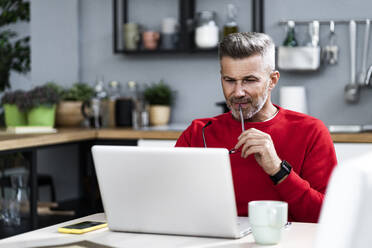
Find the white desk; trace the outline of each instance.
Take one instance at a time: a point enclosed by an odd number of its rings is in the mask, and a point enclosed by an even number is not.
[[[105,214],[95,214],[89,216],[55,225],[45,228],[37,230],[0,240],[0,247],[5,247],[9,248],[16,247],[29,247],[53,245],[60,245],[85,240],[110,246],[117,247],[159,247],[163,248],[170,247],[205,247],[228,248],[243,248],[262,247],[254,243],[252,234],[238,240],[211,238],[206,238],[179,236],[163,235],[142,234],[118,232],[113,232],[105,228],[84,234],[78,235],[57,233],[58,227],[79,222],[88,220],[95,221],[105,221]],[[267,247],[303,248],[313,247],[313,242],[316,234],[317,224],[301,223],[292,223],[291,227],[284,231],[281,243],[275,246],[262,246]]]

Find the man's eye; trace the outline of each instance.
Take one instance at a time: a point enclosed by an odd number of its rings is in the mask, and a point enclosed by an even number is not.
[[[248,79],[244,79],[243,81],[248,83],[252,83],[258,81],[256,79],[250,78],[246,78]]]
[[[234,79],[230,79],[226,78],[225,81],[227,82],[231,82],[231,83],[236,81]]]

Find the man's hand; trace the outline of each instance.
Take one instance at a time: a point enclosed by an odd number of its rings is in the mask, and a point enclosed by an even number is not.
[[[275,174],[280,170],[280,166],[281,160],[278,156],[275,149],[273,142],[270,135],[254,128],[250,128],[242,133],[238,138],[238,143],[236,144],[235,149],[239,149],[242,145],[241,156],[246,159],[249,155],[254,154],[256,160],[266,173],[271,176]]]

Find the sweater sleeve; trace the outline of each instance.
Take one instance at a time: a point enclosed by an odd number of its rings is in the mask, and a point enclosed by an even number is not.
[[[289,213],[294,220],[302,222],[317,222],[320,214],[321,207],[323,202],[324,196],[328,181],[333,169],[337,163],[333,142],[327,129],[323,123],[320,120],[309,142],[304,162],[299,173],[296,173],[293,169],[286,179],[279,184],[275,186],[281,197],[284,201],[288,202],[289,209]]]
[[[192,123],[187,129],[183,131],[181,135],[177,140],[175,147],[190,147],[191,145],[191,135]]]

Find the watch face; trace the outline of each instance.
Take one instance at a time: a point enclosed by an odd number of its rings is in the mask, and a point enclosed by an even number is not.
[[[290,172],[292,167],[291,166],[287,161],[283,160],[281,164],[281,167],[287,171],[289,175],[289,171]]]

